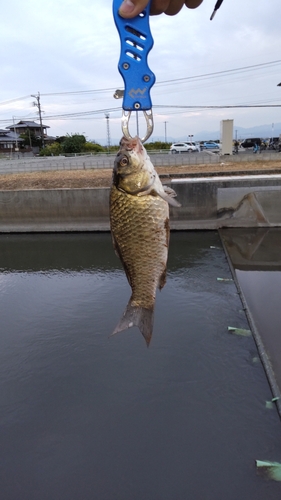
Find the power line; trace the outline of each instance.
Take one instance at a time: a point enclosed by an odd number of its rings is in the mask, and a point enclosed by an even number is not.
[[[262,63],[224,70],[216,72],[207,73],[185,77],[160,81],[156,81],[155,86],[185,81],[200,79],[204,79],[207,77],[212,77],[221,76],[232,73],[233,74],[247,71],[251,71],[260,68],[266,68],[269,66],[277,65],[281,63],[281,59],[279,60],[271,61]],[[51,93],[41,93],[41,96],[64,95],[76,95],[83,94],[100,93],[110,91],[115,91],[117,87],[110,87],[112,88],[94,89],[90,90],[72,91],[61,92]]]
[[[167,105],[163,105],[154,105],[152,109],[168,109],[172,110],[199,109],[237,109],[260,108],[281,108],[281,104],[273,104],[237,105]],[[112,112],[121,112],[121,106],[119,107],[96,110],[74,113],[68,113],[57,115],[49,115],[44,116],[44,121],[51,120],[60,120],[83,119],[89,119],[92,115],[96,115],[101,114]],[[6,123],[12,120],[7,119],[5,120],[0,120],[0,123]],[[38,117],[30,117],[29,115],[28,119],[35,119]],[[21,121],[25,119],[25,117],[21,117]]]
[[[239,108],[280,108],[281,104],[258,104],[256,105],[154,105],[153,108],[165,108],[184,109],[218,109]]]
[[[109,91],[115,91],[116,89],[116,87],[112,88],[96,89],[89,90],[71,91],[58,92],[50,93],[41,93],[41,96],[47,96],[66,95],[71,95],[84,94],[101,93]]]
[[[198,79],[205,79],[206,77],[210,77],[223,75],[231,73],[237,73],[249,70],[252,70],[256,68],[260,68],[267,67],[272,65],[276,65],[281,63],[281,60],[275,60],[277,61],[272,61],[270,62],[247,66],[220,71],[218,72],[207,73],[199,75],[184,77],[175,79],[171,79],[158,82],[155,83],[159,85],[177,82]]]
[[[159,81],[155,82],[155,86],[159,86],[187,81],[193,81],[202,79],[211,78],[232,74],[256,70],[257,69],[267,68],[270,66],[279,65],[281,62],[281,60],[276,60],[262,63],[224,70],[216,72],[207,73],[185,77],[178,78]],[[69,91],[46,93],[41,93],[41,96],[49,96],[72,95],[83,95],[108,92],[114,92],[116,89],[116,85],[115,87],[96,89],[85,90]],[[12,103],[21,100],[31,97],[28,95],[21,97],[1,102],[0,101],[0,105],[4,105]]]
[[[153,109],[190,109],[219,109],[252,108],[281,108],[281,104],[274,104],[242,105],[163,105],[154,105]],[[111,112],[121,111],[121,105],[120,107],[97,110],[88,111],[76,113],[69,113],[58,115],[48,115],[44,117],[44,121],[51,120],[76,119],[90,117],[91,115],[108,113]]]
[[[30,95],[25,96],[21,97],[20,97],[5,101],[1,102],[0,101],[0,105],[4,105],[16,102],[22,100],[29,98],[30,98]]]
[[[245,105],[164,105],[160,104],[158,105],[154,105],[153,108],[161,109],[165,108],[172,109],[217,109],[240,108],[281,108],[281,104],[267,104]],[[100,114],[118,111],[121,111],[121,105],[120,107],[112,108],[97,110],[88,111],[76,113],[69,113],[58,115],[53,115],[45,116],[43,120],[61,119],[65,118],[69,119],[74,118],[85,117],[94,114]]]
[[[121,110],[121,106],[119,107],[102,109],[98,110],[85,111],[83,112],[69,113],[57,115],[49,115],[44,116],[44,120],[59,119],[66,117],[70,118],[74,118],[82,116],[87,116],[95,114],[102,114],[110,112],[119,111]]]

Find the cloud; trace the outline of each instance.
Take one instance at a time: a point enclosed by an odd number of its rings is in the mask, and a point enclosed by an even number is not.
[[[155,85],[152,91],[153,105],[209,105],[269,103],[281,103],[281,90],[277,85],[281,79],[281,63],[269,66],[258,65],[279,59],[279,48],[281,44],[280,17],[280,0],[271,0],[270,5],[264,0],[259,2],[239,0],[235,2],[224,2],[211,23],[209,18],[214,6],[213,0],[205,0],[197,10],[183,9],[176,17],[162,16],[151,17],[151,29],[155,42],[154,47],[149,56],[149,65],[156,76],[157,82],[187,78],[181,81]],[[43,2],[10,0],[1,6],[1,28],[0,32],[1,62],[0,102],[31,94],[40,91],[42,104],[46,116],[111,108],[121,106],[121,102],[113,99],[113,89],[122,87],[123,83],[117,69],[120,51],[119,37],[113,21],[111,0],[101,2],[69,0]],[[218,130],[220,118],[234,118],[237,125],[247,127],[253,125],[280,121],[280,109],[222,110],[156,109],[155,114],[155,136],[164,135],[162,120],[168,119],[169,134],[176,139],[192,129],[195,134],[203,129]],[[54,119],[48,121],[50,135],[60,135],[66,132],[84,131],[90,139],[106,138],[106,124],[104,112],[98,116],[76,119]],[[13,116],[31,116],[30,100],[26,99],[5,106],[0,105],[0,127],[10,124]],[[121,133],[120,124],[121,110],[110,113],[111,136],[119,138]],[[218,75],[209,74],[253,65],[257,68]],[[68,95],[68,91],[86,91],[92,89],[109,89],[99,93]],[[65,93],[59,96],[44,96],[45,93]],[[195,79],[186,79],[196,75],[208,75]]]

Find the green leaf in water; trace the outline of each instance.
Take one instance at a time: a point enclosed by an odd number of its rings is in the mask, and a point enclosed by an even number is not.
[[[252,362],[255,364],[260,362],[260,358],[258,356],[254,356],[252,359]]]
[[[265,405],[266,409],[273,409],[274,407],[274,405],[272,401],[266,401],[266,404]]]
[[[276,462],[264,461],[256,460],[256,466],[258,471],[262,473],[262,474],[265,478],[280,482],[281,480],[281,463]]]
[[[251,336],[251,331],[246,329],[231,327],[230,325],[227,330],[233,334],[234,334],[242,336]]]
[[[277,397],[273,397],[271,401],[266,401],[266,408],[269,409],[273,409],[275,407],[274,403],[278,401],[281,398]]]

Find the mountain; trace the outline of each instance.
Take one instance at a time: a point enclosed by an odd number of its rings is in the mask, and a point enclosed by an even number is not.
[[[268,124],[260,125],[248,128],[242,127],[234,124],[234,129],[233,133],[234,137],[232,138],[244,139],[254,137],[265,138],[278,137],[281,133],[281,123]],[[212,140],[216,140],[220,138],[220,131],[209,131],[203,130],[194,135],[192,141]],[[189,140],[189,136],[183,136],[178,138],[177,137],[177,141]]]
[[[234,124],[234,138],[242,139],[254,137],[266,138],[277,137],[281,134],[281,123],[268,124],[260,125],[248,128],[245,128]],[[215,140],[219,140],[220,136],[220,130],[212,131],[208,131],[204,130],[197,133],[193,135],[192,141]],[[189,136],[187,136],[175,137],[167,136],[167,142],[171,142],[188,141],[190,140]],[[157,135],[150,138],[149,142],[158,141],[165,141],[165,137]],[[104,138],[95,141],[104,146],[108,145],[107,144],[107,140]],[[120,139],[111,138],[111,144],[116,145],[119,143]]]

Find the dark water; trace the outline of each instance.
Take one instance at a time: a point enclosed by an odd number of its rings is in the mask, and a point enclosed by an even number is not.
[[[256,328],[262,339],[263,344],[280,390],[281,390],[281,280],[281,228],[261,229],[246,229],[248,230],[227,229],[222,231],[223,238],[228,252],[233,263],[237,278],[249,309]]]
[[[138,330],[132,329],[109,339],[109,335],[122,313],[130,294],[126,279],[111,246],[110,234],[0,236],[1,273],[0,278],[0,465],[1,499],[10,500],[219,500],[276,500],[280,495],[280,484],[266,481],[256,475],[255,460],[281,460],[280,422],[276,409],[267,410],[265,404],[272,396],[252,337],[240,337],[227,333],[228,325],[249,328],[234,283],[217,281],[217,277],[232,278],[217,232],[186,232],[172,234],[167,285],[157,297],[154,332],[149,350]]]
[[[272,272],[268,271],[241,271],[237,270],[237,276],[247,301],[248,306],[255,320],[256,326],[262,335],[266,349],[269,354],[274,370],[275,374],[281,389],[281,297],[281,271],[276,271]]]

